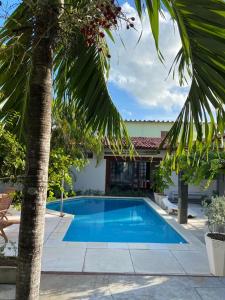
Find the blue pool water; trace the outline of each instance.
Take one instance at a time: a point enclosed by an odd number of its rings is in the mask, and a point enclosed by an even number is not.
[[[105,198],[85,198],[76,198],[64,201],[64,212],[74,215],[74,218],[64,237],[63,241],[90,242],[118,242],[141,243],[187,243],[157,212],[146,203],[144,199]],[[47,208],[58,211],[60,210],[60,203],[57,202],[47,204]]]

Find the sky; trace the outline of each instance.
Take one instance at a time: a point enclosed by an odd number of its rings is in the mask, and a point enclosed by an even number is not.
[[[173,79],[171,74],[168,78],[169,70],[177,53],[180,48],[181,44],[178,31],[170,19],[169,15],[165,12],[166,19],[160,17],[160,48],[165,59],[164,65],[159,61],[151,33],[147,16],[143,18],[142,25],[139,20],[132,0],[128,2],[121,0],[121,4],[128,17],[135,16],[135,26],[136,30],[127,30],[125,26],[115,32],[116,44],[110,43],[111,59],[111,69],[108,84],[110,93],[115,104],[122,115],[126,119],[157,120],[175,120],[186,98],[189,88],[188,86],[180,87],[177,78]],[[137,44],[141,31],[142,35],[140,42]]]
[[[126,13],[127,17],[135,17],[135,30],[131,29],[127,30],[125,25],[114,32],[115,43],[109,42],[111,58],[111,67],[108,82],[109,91],[114,103],[124,119],[155,120],[175,120],[182,107],[188,92],[190,86],[180,87],[177,78],[173,79],[172,75],[168,76],[169,70],[177,53],[180,48],[181,44],[177,28],[173,24],[168,13],[164,12],[165,18],[160,17],[160,48],[165,60],[163,65],[158,59],[147,16],[143,17],[142,23],[140,22],[134,7],[134,0],[119,0],[124,12]],[[15,0],[4,0],[3,2],[6,6],[16,2]],[[142,35],[139,43],[137,43],[141,33]]]

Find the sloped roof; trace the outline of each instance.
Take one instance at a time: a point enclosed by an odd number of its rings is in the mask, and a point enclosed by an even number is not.
[[[138,120],[134,119],[126,119],[123,121],[128,122],[134,122],[149,123],[174,123],[174,121],[168,120],[140,120],[136,119]]]
[[[136,150],[137,149],[146,149],[144,150],[153,149],[158,149],[162,141],[162,138],[158,138],[144,137],[131,137],[131,140]]]
[[[155,150],[159,149],[159,147],[163,139],[162,138],[144,137],[130,137],[130,139],[133,144],[135,148],[135,149],[144,150]],[[108,140],[106,139],[104,140],[105,146],[106,147],[110,146],[109,145]]]

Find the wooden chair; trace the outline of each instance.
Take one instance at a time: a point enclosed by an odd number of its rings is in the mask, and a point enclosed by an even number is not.
[[[4,231],[4,228],[14,224],[19,224],[20,222],[20,218],[11,216],[8,216],[8,211],[12,202],[12,196],[11,198],[9,194],[0,194],[0,235],[4,238],[5,242],[8,242],[8,239]]]

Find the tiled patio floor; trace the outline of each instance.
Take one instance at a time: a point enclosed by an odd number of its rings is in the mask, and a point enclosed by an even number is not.
[[[56,213],[50,214],[46,214],[46,224],[44,248],[42,266],[42,271],[75,272],[114,273],[145,274],[154,275],[158,274],[163,275],[210,275],[206,253],[205,246],[200,240],[199,235],[203,240],[204,234],[203,230],[205,221],[203,218],[190,220],[188,225],[181,226],[176,222],[174,217],[169,216],[154,204],[152,204],[159,213],[177,230],[188,240],[189,244],[137,244],[115,243],[89,243],[63,242],[62,239],[70,224],[72,218],[71,214],[61,218]],[[18,231],[18,225],[13,225],[6,230],[10,240],[17,241]]]
[[[41,291],[40,300],[127,300],[225,300],[225,280],[220,278],[212,277],[175,276],[148,276],[132,275],[128,276],[122,275],[63,275],[43,274],[41,282]],[[0,285],[0,300],[11,300],[15,299],[15,286],[11,285]]]

